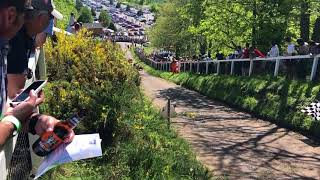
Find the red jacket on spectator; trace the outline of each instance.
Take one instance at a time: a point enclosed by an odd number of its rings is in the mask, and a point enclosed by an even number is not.
[[[260,51],[256,48],[254,50],[256,56],[261,58],[265,58],[266,56]]]

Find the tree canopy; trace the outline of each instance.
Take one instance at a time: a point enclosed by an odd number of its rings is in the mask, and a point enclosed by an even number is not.
[[[102,25],[105,27],[109,27],[109,26],[111,22],[111,18],[109,14],[106,10],[102,10],[99,17],[99,21],[104,24]]]
[[[94,18],[96,15],[96,13],[94,9],[92,7],[91,9],[91,13]]]
[[[76,6],[75,6],[78,12],[79,11],[80,11],[83,6],[82,2],[80,0],[76,0]]]
[[[271,47],[271,42],[276,42],[280,47],[284,47],[284,41],[286,37],[291,37],[294,39],[301,38],[308,42],[311,39],[319,41],[320,15],[320,4],[318,0],[236,0],[170,0],[163,4],[159,10],[159,15],[156,24],[151,30],[151,40],[153,45],[158,48],[162,48],[175,51],[179,54],[190,55],[195,55],[204,54],[210,51],[214,51],[221,50],[226,52],[230,52],[237,46],[243,46],[248,42],[265,52]]]
[[[88,23],[92,23],[93,21],[93,17],[89,8],[87,7],[83,7],[80,12],[80,15],[78,19],[78,22]]]

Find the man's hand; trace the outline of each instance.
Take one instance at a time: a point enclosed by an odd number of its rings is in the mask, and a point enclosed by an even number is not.
[[[8,108],[5,114],[5,116],[9,115],[13,115],[14,116],[24,125],[29,118],[29,117],[32,113],[35,107],[43,101],[44,96],[40,98],[38,98],[33,90],[31,90],[29,94],[29,99],[26,101],[20,103],[20,104],[13,108]]]
[[[51,116],[43,115],[41,115],[38,119],[37,123],[35,127],[35,129],[36,133],[40,136],[45,132],[49,131],[53,131],[54,126],[60,121],[55,118]],[[75,135],[73,129],[70,134],[68,136],[64,141],[66,143],[71,143]]]

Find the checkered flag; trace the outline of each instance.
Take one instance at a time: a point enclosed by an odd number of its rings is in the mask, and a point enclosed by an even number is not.
[[[302,112],[306,114],[313,117],[314,119],[315,120],[320,121],[320,102],[318,101],[313,103],[312,103],[308,106],[301,110],[301,112]]]

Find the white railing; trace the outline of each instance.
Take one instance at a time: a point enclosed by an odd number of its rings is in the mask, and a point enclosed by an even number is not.
[[[179,66],[180,72],[191,72],[200,73],[200,67],[200,66],[205,65],[204,71],[201,72],[205,74],[210,74],[213,70],[214,74],[221,74],[222,64],[229,63],[230,67],[229,74],[234,74],[234,70],[238,62],[245,62],[249,63],[248,71],[246,74],[250,76],[253,74],[254,63],[260,63],[264,62],[266,64],[270,63],[274,63],[273,74],[274,76],[278,76],[279,72],[280,66],[283,62],[290,60],[291,62],[298,61],[312,61],[312,67],[310,71],[310,75],[309,80],[314,80],[315,78],[318,66],[318,62],[320,57],[320,55],[315,56],[305,55],[301,55],[299,56],[287,56],[271,57],[265,58],[243,59],[238,59],[220,60],[216,60],[216,59],[208,61],[179,61]],[[148,64],[154,68],[160,70],[166,71],[170,71],[170,66],[171,62],[158,62],[148,58],[146,58]],[[209,65],[213,65],[214,69],[210,69]]]

